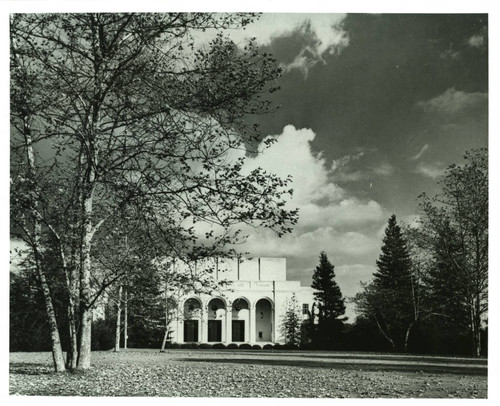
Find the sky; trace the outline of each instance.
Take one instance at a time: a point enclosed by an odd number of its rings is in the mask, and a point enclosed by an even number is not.
[[[259,20],[242,30],[231,31],[229,35],[240,45],[249,37],[255,37],[264,52],[271,52],[283,68],[283,76],[280,81],[281,90],[271,95],[278,111],[260,118],[263,135],[276,138],[276,142],[262,154],[248,157],[248,167],[260,166],[283,177],[293,175],[294,197],[288,203],[289,208],[299,208],[300,219],[292,234],[279,238],[265,230],[256,230],[243,248],[253,256],[286,257],[288,280],[299,280],[308,287],[321,251],[325,251],[335,267],[336,279],[345,297],[350,297],[360,290],[360,281],[368,282],[375,271],[387,219],[395,213],[399,221],[412,222],[417,212],[417,196],[423,192],[433,195],[439,190],[436,184],[447,165],[460,162],[467,149],[488,146],[488,16],[484,14],[344,14],[264,13]],[[347,315],[354,321],[353,305],[349,303]]]
[[[294,198],[287,204],[289,208],[298,207],[300,219],[292,234],[279,239],[266,230],[253,233],[245,247],[253,256],[275,256],[287,258],[288,279],[301,281],[303,285],[309,285],[321,251],[325,251],[335,267],[336,279],[344,295],[350,297],[360,290],[360,281],[368,281],[376,270],[376,260],[380,254],[384,230],[390,215],[395,214],[400,222],[412,223],[418,211],[417,196],[424,191],[431,196],[440,191],[437,182],[448,165],[461,162],[466,150],[488,146],[488,15],[402,14],[265,14],[243,32],[230,33],[236,43],[241,43],[245,37],[256,37],[263,51],[271,52],[283,68],[280,91],[272,96],[279,110],[260,119],[263,134],[276,138],[276,142],[262,154],[249,158],[248,166],[260,166],[282,176],[293,175]],[[353,322],[353,305],[349,304],[348,314]]]

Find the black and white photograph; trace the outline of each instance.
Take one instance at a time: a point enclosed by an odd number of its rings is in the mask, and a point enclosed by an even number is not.
[[[488,374],[493,387],[498,376],[488,369],[489,327],[489,163],[496,159],[489,151],[489,119],[490,25],[494,27],[491,10],[480,0],[479,6],[409,11],[355,7],[346,2],[332,8],[270,9],[245,6],[197,7],[145,2],[143,8],[87,2],[85,7],[11,1],[2,11],[4,117],[9,116],[9,149],[4,148],[5,229],[9,229],[9,277],[4,272],[5,332],[5,397],[14,403],[60,397],[97,398],[259,398],[400,399],[489,399]]]

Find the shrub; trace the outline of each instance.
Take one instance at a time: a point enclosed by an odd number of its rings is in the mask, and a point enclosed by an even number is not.
[[[181,347],[182,346],[178,343],[171,343],[168,348],[173,349],[180,349]]]
[[[278,343],[277,342],[274,346],[274,349],[277,350],[283,350],[284,348],[284,346]]]
[[[314,345],[311,343],[305,343],[300,345],[300,349],[305,350],[315,350]]]
[[[252,346],[252,349],[261,350],[262,348],[262,346],[260,345],[256,344]]]
[[[252,349],[252,346],[251,345],[247,343],[244,343],[240,345],[239,348],[240,349]]]
[[[198,343],[182,343],[184,344],[180,344],[180,348],[183,349],[196,349],[200,346],[199,345]]]
[[[214,346],[211,344],[205,343],[201,343],[198,348],[201,349],[210,349]]]
[[[219,343],[217,343],[212,346],[213,349],[225,349],[227,348],[225,344]]]
[[[238,349],[239,345],[235,343],[231,343],[227,345],[227,349]]]
[[[263,347],[264,350],[270,350],[274,349],[275,346],[272,344],[265,344]]]
[[[283,347],[284,350],[297,350],[300,348],[296,345],[292,344],[285,344]]]

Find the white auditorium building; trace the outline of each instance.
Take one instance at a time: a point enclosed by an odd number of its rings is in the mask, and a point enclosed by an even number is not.
[[[210,294],[185,294],[177,300],[178,305],[172,314],[170,325],[170,337],[172,343],[238,343],[258,344],[283,343],[282,325],[289,300],[294,293],[303,319],[307,318],[314,300],[312,287],[303,287],[299,281],[287,281],[286,276],[286,258],[254,258],[242,260],[235,259],[213,260],[215,262],[211,276],[218,287]]]

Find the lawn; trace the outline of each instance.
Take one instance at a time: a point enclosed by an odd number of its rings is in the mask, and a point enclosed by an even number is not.
[[[487,398],[487,359],[332,352],[243,351],[219,350],[169,350],[163,354],[153,350],[129,350],[125,352],[93,352],[92,370],[82,374],[52,373],[51,353],[10,353],[10,395],[76,396],[147,396],[186,397],[285,397],[384,398]]]

